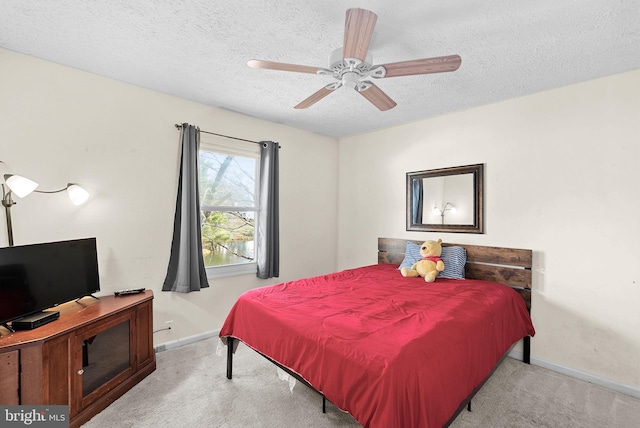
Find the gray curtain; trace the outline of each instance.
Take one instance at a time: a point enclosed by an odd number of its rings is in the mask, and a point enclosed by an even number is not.
[[[181,163],[178,186],[172,246],[167,274],[161,291],[172,291],[186,293],[209,287],[203,260],[201,230],[199,194],[198,165],[200,138],[200,132],[197,127],[184,123],[180,134],[181,142]]]
[[[261,146],[259,201],[260,205],[257,222],[256,256],[257,268],[257,276],[263,279],[279,277],[279,184],[278,157],[279,147],[278,143],[262,141]]]
[[[423,179],[413,179],[412,182],[413,189],[412,190],[413,199],[412,200],[412,220],[413,224],[419,224],[423,223]]]

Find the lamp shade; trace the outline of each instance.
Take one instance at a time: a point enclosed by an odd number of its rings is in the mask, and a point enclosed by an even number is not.
[[[74,205],[80,205],[84,203],[88,199],[90,195],[85,189],[80,186],[76,184],[72,184],[70,183],[67,187],[67,192],[70,199]]]
[[[12,192],[18,197],[22,198],[28,195],[34,191],[38,187],[38,183],[35,182],[27,178],[17,175],[6,174],[4,177],[7,185]]]

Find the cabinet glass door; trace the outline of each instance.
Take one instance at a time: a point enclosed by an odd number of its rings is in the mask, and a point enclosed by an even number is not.
[[[82,338],[82,396],[85,397],[123,372],[130,368],[130,319],[117,324],[92,336]]]

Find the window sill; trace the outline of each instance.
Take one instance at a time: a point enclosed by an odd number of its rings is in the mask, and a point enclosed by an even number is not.
[[[257,267],[256,263],[242,263],[244,264],[239,264],[220,266],[206,267],[207,278],[209,279],[250,274],[256,275],[257,271]]]

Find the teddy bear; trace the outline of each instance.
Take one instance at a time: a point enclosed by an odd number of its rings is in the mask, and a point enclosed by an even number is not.
[[[438,241],[425,241],[421,246],[420,253],[423,258],[412,265],[410,269],[405,267],[400,270],[403,277],[423,277],[427,283],[434,282],[437,275],[444,270],[444,262],[440,257],[442,253],[442,239],[438,239]]]

